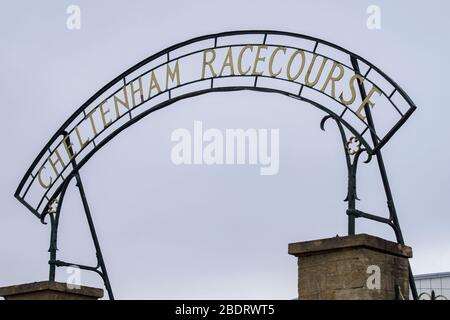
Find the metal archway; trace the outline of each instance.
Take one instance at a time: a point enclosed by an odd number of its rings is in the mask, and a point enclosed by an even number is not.
[[[333,119],[338,127],[344,148],[348,173],[347,209],[349,234],[355,234],[355,218],[365,218],[384,223],[393,228],[398,243],[404,243],[382,155],[380,150],[410,116],[417,107],[399,86],[379,69],[361,57],[339,46],[313,37],[280,31],[252,30],[219,33],[195,38],[170,47],[140,62],[112,80],[89,99],[60,127],[38,155],[22,179],[15,193],[15,197],[43,222],[48,215],[51,223],[50,256],[50,280],[54,280],[56,266],[76,265],[83,269],[98,273],[103,279],[110,298],[113,299],[113,293],[79,172],[83,165],[99,150],[122,131],[146,116],[178,101],[212,92],[227,92],[245,90],[280,94],[309,103],[327,113],[320,125],[323,130],[327,119]],[[58,223],[65,193],[70,182],[74,177],[77,183],[96,250],[98,265],[93,267],[56,260]],[[389,214],[388,218],[356,210],[356,176],[357,164],[362,152],[368,153],[367,162],[376,157],[386,196]],[[180,80],[180,63],[188,70],[203,55],[201,78],[191,70],[192,78]],[[267,72],[257,70],[258,63],[267,62],[268,56],[262,57],[260,52],[272,50]],[[275,58],[289,63],[284,64],[285,74],[273,71]],[[223,57],[220,74],[214,71],[213,63],[221,52]],[[113,109],[104,110],[105,105],[112,102],[115,108],[116,119],[105,120],[108,113],[113,113]],[[322,59],[315,82],[308,79],[316,68],[316,58]],[[375,92],[381,97],[377,104],[384,106],[376,109],[370,98]],[[375,128],[374,113],[378,119],[383,119],[383,133]],[[410,285],[414,298],[418,298],[413,277],[410,269]],[[352,98],[344,99],[345,88],[344,81],[346,77]],[[294,76],[290,73],[298,56],[301,62]],[[244,54],[254,63],[243,70]],[[165,75],[166,86],[162,91],[157,78]],[[324,71],[328,67],[328,75],[322,85],[317,86]],[[343,86],[340,97],[335,95],[335,86]],[[147,84],[148,97],[144,97],[144,80]],[[306,61],[310,61],[308,71],[304,68]],[[304,81],[298,80],[305,70]],[[386,117],[382,117],[386,112],[392,112]],[[236,69],[233,59],[238,61]],[[136,103],[136,92],[140,101]],[[228,74],[222,73],[228,67]],[[231,84],[222,82],[229,79]],[[284,53],[284,61],[280,56]]]

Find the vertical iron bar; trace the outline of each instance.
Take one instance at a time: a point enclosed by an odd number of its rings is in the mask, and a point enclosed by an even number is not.
[[[71,174],[66,180],[63,185],[59,196],[58,205],[55,213],[49,212],[51,227],[50,246],[49,250],[50,254],[50,258],[49,263],[50,264],[49,271],[49,281],[55,281],[56,269],[56,265],[52,262],[56,261],[57,243],[57,239],[59,222],[60,214],[65,194],[68,186],[73,177]],[[49,210],[49,208],[46,209]]]
[[[396,228],[394,228],[396,236],[398,243],[405,245],[394,203],[393,198],[388,179],[382,155],[380,149],[376,149],[375,153],[385,192],[387,200],[387,204],[389,212],[390,220],[392,220]],[[376,135],[375,128],[369,105],[367,103],[364,105],[364,109],[368,124],[371,129],[370,132],[374,147],[376,147],[377,139]],[[411,267],[408,260],[409,277],[409,281],[413,297],[416,301],[418,299],[417,292]],[[355,57],[351,56],[351,61],[355,72],[360,75],[360,71],[358,62]],[[366,97],[366,94],[364,86],[361,82],[358,81],[358,85],[361,96],[362,101],[364,101]]]
[[[351,210],[355,210],[356,208],[356,176],[355,167],[356,165],[357,164],[353,163],[349,166],[348,171],[349,176],[348,179],[348,209]],[[355,216],[353,215],[348,215],[348,235],[355,235]]]
[[[54,261],[56,260],[57,242],[57,227],[53,213],[49,212],[51,228],[50,242],[50,246],[49,250],[50,254],[50,258],[49,262]],[[49,281],[54,282],[55,280],[56,268],[55,264],[51,263],[49,263]]]
[[[347,168],[348,178],[348,186],[346,199],[344,200],[348,202],[348,210],[356,209],[356,167],[358,158],[356,156],[352,163],[351,158],[348,152],[347,143],[347,137],[343,128],[339,120],[335,118],[335,121],[339,129],[343,145],[343,150],[345,155]],[[348,215],[348,235],[355,235],[355,215]]]

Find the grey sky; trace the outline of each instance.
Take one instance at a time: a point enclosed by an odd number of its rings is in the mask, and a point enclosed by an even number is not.
[[[0,198],[0,286],[43,280],[48,276],[48,248],[49,226],[44,226],[13,197],[14,190],[33,159],[65,119],[104,84],[135,63],[171,45],[201,35],[238,29],[274,29],[306,34],[336,43],[364,57],[387,73],[408,93],[419,108],[384,149],[385,161],[406,243],[413,248],[412,268],[415,273],[450,271],[450,222],[449,117],[447,80],[450,69],[448,58],[449,2],[429,1],[414,5],[409,1],[295,1],[167,1],[4,1],[0,15],[0,90],[3,110],[0,131],[2,143]],[[296,294],[297,267],[295,259],[287,254],[287,243],[346,234],[345,196],[347,175],[337,130],[331,123],[323,133],[318,126],[323,113],[307,104],[276,95],[242,92],[207,95],[183,101],[153,114],[126,130],[95,155],[81,171],[116,298],[293,298]],[[192,128],[194,120],[202,120],[207,128],[280,128],[280,173],[274,176],[260,176],[256,166],[174,166],[170,160],[170,133],[177,128]],[[66,198],[60,225],[59,259],[94,265],[95,258],[77,190],[72,186]],[[359,208],[382,215],[388,213],[375,161],[358,169]],[[371,233],[393,240],[393,232],[378,223],[357,221],[357,232]],[[81,7],[81,30],[71,31],[66,28],[66,7],[75,3]],[[382,30],[368,30],[366,9],[372,3],[381,7]],[[97,276],[83,272],[82,284],[102,286]],[[66,281],[65,270],[60,268],[56,279]]]

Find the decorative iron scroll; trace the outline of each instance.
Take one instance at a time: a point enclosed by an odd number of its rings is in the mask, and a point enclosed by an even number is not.
[[[345,127],[365,149],[368,153],[373,154],[385,144],[401,126],[416,108],[413,102],[397,84],[371,63],[355,54],[334,44],[308,36],[278,31],[235,31],[216,34],[195,38],[170,47],[138,63],[107,84],[88,100],[61,126],[39,154],[22,179],[15,194],[16,198],[38,217],[43,218],[60,193],[65,180],[73,175],[91,158],[93,154],[124,129],[151,113],[177,101],[211,92],[220,92],[246,90],[280,94],[307,102],[326,112]],[[358,92],[362,89],[368,92],[363,99]],[[370,109],[370,118],[365,114],[368,105]],[[378,122],[375,130],[373,122]]]

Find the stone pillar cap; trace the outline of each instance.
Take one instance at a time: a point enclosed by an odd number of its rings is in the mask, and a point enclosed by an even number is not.
[[[394,255],[408,258],[412,258],[412,251],[411,247],[370,235],[366,234],[359,234],[355,235],[342,237],[338,236],[330,238],[293,243],[288,244],[288,253],[297,257],[316,254],[325,252],[357,247],[366,248]]]
[[[19,295],[36,292],[45,291],[53,291],[78,295],[83,296],[90,297],[98,299],[103,297],[104,294],[103,289],[95,288],[94,287],[82,286],[78,289],[70,289],[66,283],[57,282],[51,281],[41,281],[32,283],[2,287],[0,289],[0,296],[6,297],[11,296]]]

